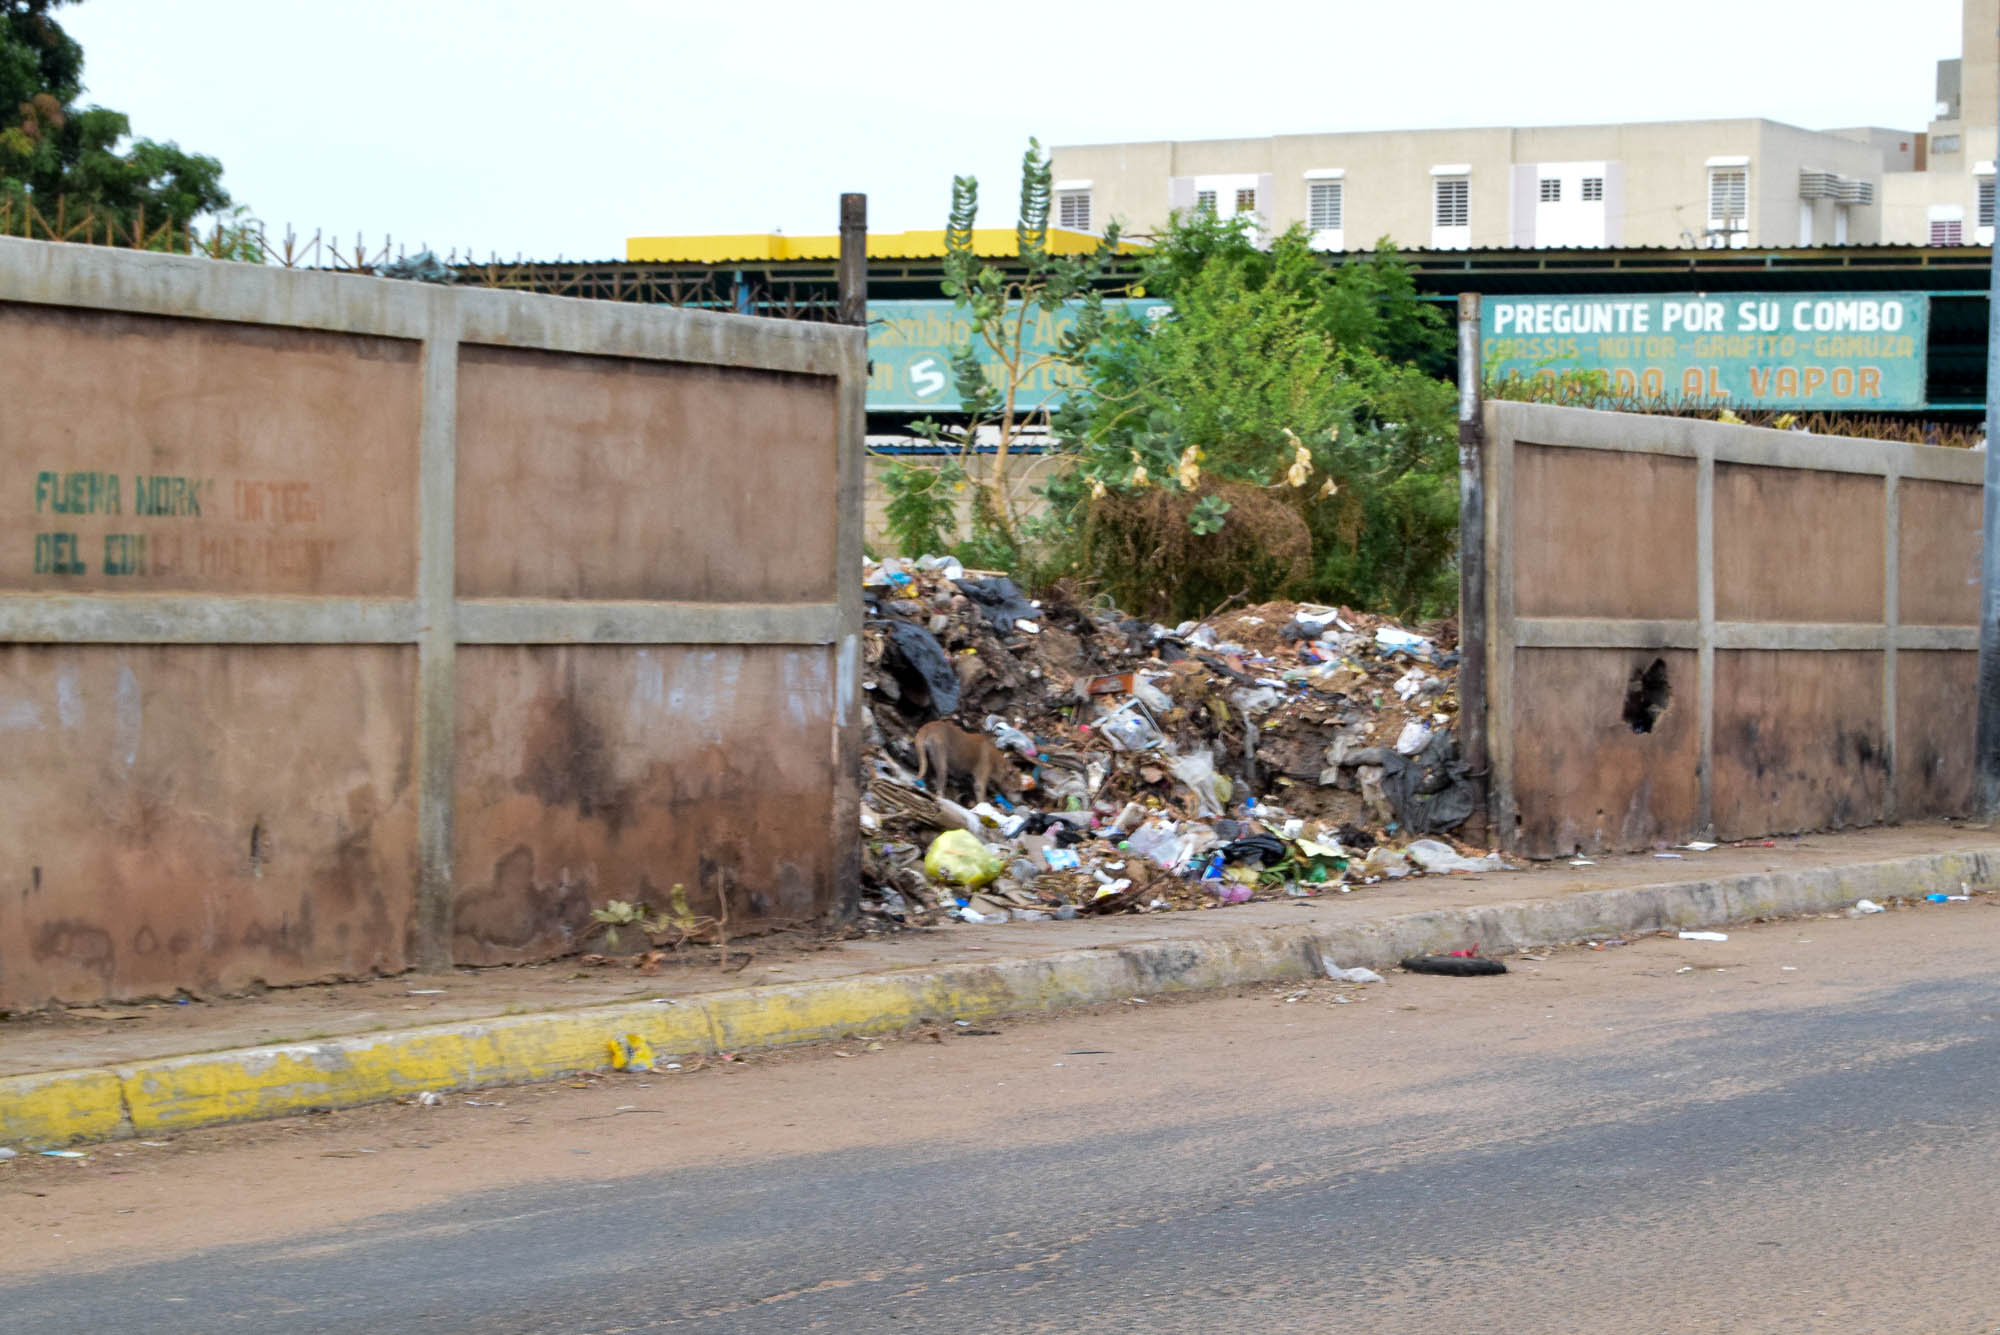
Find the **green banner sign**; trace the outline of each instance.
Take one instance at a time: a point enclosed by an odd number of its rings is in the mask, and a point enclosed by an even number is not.
[[[956,411],[961,405],[952,379],[951,356],[955,349],[976,342],[965,310],[950,300],[869,301],[868,305],[870,376],[865,406],[872,411]],[[1053,314],[1037,310],[1029,314],[1023,337],[1024,362],[1029,363],[1056,350],[1063,334],[1076,319],[1079,306],[1072,304]],[[1046,364],[1031,372],[1016,402],[1023,408],[1058,407],[1063,395],[1062,368]],[[1139,299],[1113,299],[1104,305],[1142,319],[1159,318],[1168,308],[1162,302]],[[974,344],[991,377],[1000,373],[991,351],[980,341]]]
[[[1704,295],[1561,297],[1488,297],[1482,307],[1483,351],[1489,377],[1560,377],[1569,371],[1604,371],[1610,395],[1744,408],[1863,411],[1921,408],[1925,405],[1928,299],[1924,294],[1792,293]]]

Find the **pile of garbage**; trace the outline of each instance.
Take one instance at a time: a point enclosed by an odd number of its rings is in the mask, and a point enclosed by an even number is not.
[[[954,558],[866,561],[864,845],[862,909],[878,923],[929,925],[945,917],[975,923],[1198,908],[1335,893],[1404,876],[1504,869],[1502,859],[1452,839],[1472,813],[1476,794],[1455,740],[1457,656],[1449,624],[1427,634],[1344,608],[1274,602],[1168,628],[1081,601],[1062,586],[1033,601],[1005,573],[967,570]]]

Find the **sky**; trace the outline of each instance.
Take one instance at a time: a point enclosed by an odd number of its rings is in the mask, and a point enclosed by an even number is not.
[[[1433,0],[1428,4],[1311,0],[1009,4],[756,0],[694,5],[658,0],[202,0],[86,0],[58,14],[86,51],[86,100],[128,112],[137,133],[221,158],[227,188],[275,233],[292,229],[513,258],[618,259],[628,235],[836,231],[839,193],[868,193],[871,231],[942,227],[954,173],[983,182],[983,226],[1011,226],[1020,157],[1031,135],[1053,144],[1410,128],[1761,117],[1817,128],[1863,124],[1922,130],[1933,113],[1935,61],[1960,54],[1959,0],[1903,0],[1890,10],[1858,0],[1755,0],[1672,6],[1625,0]]]

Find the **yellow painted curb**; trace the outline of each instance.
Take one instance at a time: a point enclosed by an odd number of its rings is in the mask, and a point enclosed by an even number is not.
[[[1199,941],[1146,941],[1032,957],[738,990],[704,996],[471,1021],[393,1032],[146,1061],[127,1066],[0,1077],[0,1144],[34,1149],[371,1103],[418,1093],[543,1080],[611,1065],[609,1043],[630,1033],[642,1036],[660,1056],[773,1047],[891,1031],[922,1021],[1054,1010],[1144,996],[1319,977],[1331,965],[1386,968],[1404,955],[1479,945],[1494,954],[1602,935],[1826,911],[1862,898],[1893,899],[1994,881],[2000,847],[1840,867],[1800,869],[1335,923],[1238,929]]]
[[[29,1149],[55,1148],[78,1140],[101,1140],[127,1133],[119,1078],[113,1071],[89,1069],[0,1077],[0,1144]]]
[[[649,1003],[512,1017],[406,1031],[196,1055],[135,1064],[121,1071],[132,1131],[142,1135],[218,1123],[282,1116],[320,1107],[348,1107],[420,1093],[537,1080],[610,1065],[608,1041],[627,1034],[639,1033],[659,1052],[703,1051],[713,1047],[711,1026],[699,1005]]]

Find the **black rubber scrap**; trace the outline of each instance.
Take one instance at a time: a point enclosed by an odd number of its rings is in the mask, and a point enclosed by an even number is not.
[[[1399,966],[1407,972],[1466,977],[1506,974],[1508,970],[1502,961],[1474,956],[1470,957],[1447,955],[1423,955],[1403,958]]]

